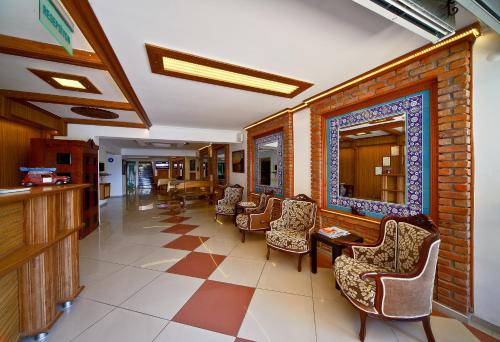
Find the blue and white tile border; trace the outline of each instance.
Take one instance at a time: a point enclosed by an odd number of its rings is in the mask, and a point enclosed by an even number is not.
[[[326,120],[327,158],[327,208],[342,210],[349,210],[353,206],[371,216],[376,217],[382,217],[387,214],[405,216],[421,213],[429,214],[430,208],[430,184],[429,180],[430,172],[430,118],[429,90],[423,91],[365,108],[330,118]],[[405,131],[407,144],[406,175],[407,188],[406,195],[406,204],[400,204],[350,198],[339,196],[339,167],[338,163],[339,147],[339,129],[345,127],[402,114],[406,115],[406,127]]]

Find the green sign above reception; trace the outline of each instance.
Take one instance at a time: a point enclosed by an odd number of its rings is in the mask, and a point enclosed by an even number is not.
[[[44,27],[49,31],[63,48],[67,51],[69,55],[73,55],[72,42],[72,38],[74,31],[74,25],[72,21],[66,13],[61,4],[56,0],[39,0],[39,20]]]

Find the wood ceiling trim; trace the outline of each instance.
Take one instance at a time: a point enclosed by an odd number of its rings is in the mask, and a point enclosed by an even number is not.
[[[145,44],[151,69],[153,73],[190,80],[249,91],[266,94],[289,98],[292,98],[309,88],[314,84],[283,76],[236,65],[170,49],[149,44]],[[217,80],[205,77],[167,70],[163,67],[163,57],[167,57],[195,64],[214,68],[244,75],[295,86],[298,88],[291,93],[287,93],[259,88],[254,86],[238,84],[227,81]]]
[[[106,70],[106,66],[102,62],[98,55],[88,51],[73,49],[73,56],[70,56],[61,46],[10,36],[0,34],[0,53],[2,53],[30,58],[40,59],[55,62],[91,68],[97,69]]]
[[[79,75],[70,74],[51,71],[43,70],[28,68],[28,70],[56,89],[60,89],[65,90],[81,92],[98,94],[102,94],[97,88],[87,77]],[[86,88],[83,89],[68,87],[62,85],[55,81],[52,77],[57,77],[65,79],[74,80],[79,82]]]
[[[27,92],[10,90],[0,89],[0,95],[6,96],[7,98],[28,101],[59,104],[74,105],[95,107],[120,110],[134,111],[134,107],[129,103],[95,99],[91,99],[56,95]]]
[[[68,124],[76,124],[89,125],[112,126],[118,127],[137,128],[141,128],[143,129],[148,128],[142,123],[137,123],[118,121],[108,121],[100,120],[84,119],[64,118],[63,121]]]
[[[119,87],[128,101],[133,105],[134,109],[143,122],[148,127],[152,126],[151,122],[137,96],[120,63],[98,20],[89,3],[88,0],[75,1],[71,0],[62,0],[63,4],[70,15],[96,53],[98,54]]]

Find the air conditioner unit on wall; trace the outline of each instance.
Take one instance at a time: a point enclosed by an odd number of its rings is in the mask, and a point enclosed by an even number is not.
[[[415,33],[433,42],[436,42],[450,35],[455,33],[455,20],[454,16],[456,12],[452,2],[445,0],[352,0],[355,2],[377,13]]]

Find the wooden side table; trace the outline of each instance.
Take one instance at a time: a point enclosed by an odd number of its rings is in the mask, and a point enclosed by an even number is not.
[[[340,256],[347,243],[358,243],[363,242],[363,238],[355,234],[351,233],[348,235],[337,238],[332,239],[318,232],[314,232],[311,236],[311,273],[317,273],[317,245],[319,241],[328,245],[332,247],[332,266],[334,263],[336,258]]]

